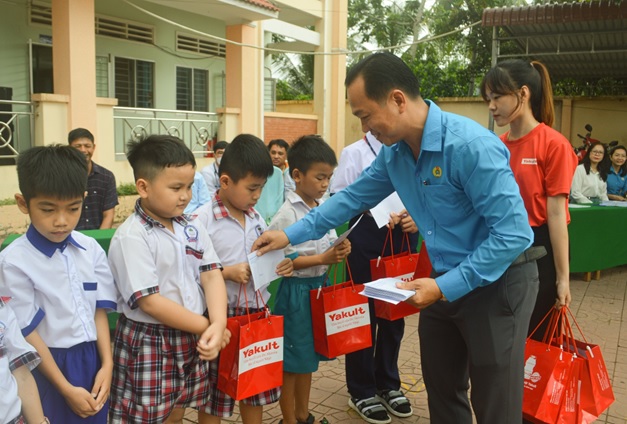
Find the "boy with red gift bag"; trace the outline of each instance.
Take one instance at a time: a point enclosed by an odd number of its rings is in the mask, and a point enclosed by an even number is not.
[[[277,294],[274,312],[284,316],[284,381],[280,403],[283,418],[280,423],[287,424],[314,423],[314,417],[309,412],[309,397],[313,371],[317,371],[320,357],[315,351],[311,314],[310,291],[322,286],[328,265],[342,262],[351,250],[350,241],[346,240],[334,248],[329,249],[337,237],[333,229],[320,239],[285,248],[285,254],[297,253],[299,256],[294,261],[294,276],[281,281]],[[297,140],[288,151],[288,159],[291,175],[296,185],[295,191],[287,194],[287,199],[270,224],[271,229],[280,230],[296,222],[321,203],[320,199],[325,193],[337,162],[334,152],[320,136],[308,135]]]
[[[228,302],[228,317],[262,311],[270,296],[267,287],[255,291],[247,258],[254,241],[266,228],[264,220],[254,208],[268,177],[273,171],[271,158],[263,142],[253,135],[240,134],[230,143],[223,154],[219,169],[219,180],[220,188],[209,203],[196,210],[197,217],[206,227],[223,267],[222,273],[226,283]],[[238,402],[243,424],[262,424],[263,406],[278,401],[281,391],[280,386],[252,396]],[[217,388],[218,372],[218,361],[213,361],[211,375],[213,389],[211,423],[220,423],[220,417],[230,417],[233,413],[235,400]],[[278,266],[276,273],[283,276],[291,275],[293,267],[290,259],[285,259]],[[257,303],[257,292],[261,295],[263,304]],[[247,294],[240,296],[240,288]]]
[[[199,423],[208,424],[211,401],[210,368],[220,349],[228,343],[229,334],[226,330],[226,292],[219,259],[204,228],[195,217],[183,213],[190,200],[196,165],[194,155],[179,138],[167,135],[152,135],[137,141],[128,142],[127,158],[132,168],[139,197],[134,212],[117,230],[111,241],[108,258],[119,293],[118,304],[122,311],[115,332],[109,423],[182,423],[185,408],[198,408]]]

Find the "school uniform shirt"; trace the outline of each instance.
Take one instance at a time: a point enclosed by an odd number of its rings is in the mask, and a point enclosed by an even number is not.
[[[84,342],[96,341],[97,335],[94,317],[97,308],[116,310],[116,290],[104,251],[94,239],[76,231],[72,232],[65,241],[58,243],[51,242],[43,236],[31,225],[25,234],[14,241],[0,254],[0,293],[12,297],[11,306],[17,316],[22,333],[26,337],[36,329],[47,346],[53,348],[69,348]]]
[[[588,175],[583,164],[582,164],[577,166],[573,179],[570,195],[574,203],[585,204],[593,203],[591,198],[597,198],[603,201],[609,200],[607,194],[607,183],[603,181],[599,174],[591,171]]]
[[[282,230],[300,220],[312,210],[302,199],[299,195],[294,192],[289,192],[286,200],[272,220],[269,227],[272,230]],[[294,246],[290,245],[284,249],[286,256],[296,253],[300,256],[313,256],[324,252],[329,249],[332,244],[337,238],[336,230],[329,230],[322,238],[315,240],[307,241]],[[316,277],[324,274],[327,271],[328,265],[320,265],[293,271],[293,276],[302,278],[309,277]]]
[[[200,273],[221,268],[221,264],[204,227],[195,220],[195,216],[184,215],[172,219],[174,232],[167,229],[159,222],[148,216],[142,208],[138,198],[134,212],[117,230],[111,241],[109,252],[109,262],[119,292],[118,305],[122,313],[131,320],[147,323],[162,324],[139,308],[138,301],[143,297],[158,293],[162,296],[181,305],[194,313],[203,314],[207,309],[203,290],[200,281]]]
[[[283,173],[284,185],[284,193],[286,197],[287,193],[295,191],[295,183],[290,174],[290,170],[288,165],[282,172]]]
[[[324,235],[323,229],[334,228],[362,211],[371,209],[394,191],[398,193],[409,213],[421,230],[434,270],[442,275],[435,280],[444,295],[450,302],[458,299],[476,288],[488,285],[499,279],[517,256],[532,244],[533,235],[519,190],[508,163],[510,155],[507,149],[495,135],[468,118],[442,111],[435,103],[425,100],[429,108],[423,132],[419,157],[415,160],[410,147],[402,140],[390,147],[384,146],[371,166],[352,184],[336,194],[297,223],[284,230],[289,240],[293,245]]]
[[[347,187],[358,178],[361,174],[376,158],[382,146],[381,142],[374,137],[369,131],[363,138],[347,146],[342,150],[338,164],[333,176],[330,187],[330,192],[334,194]]]
[[[251,252],[253,243],[267,228],[264,221],[254,208],[244,212],[245,220],[245,227],[243,228],[237,219],[233,217],[220,199],[219,195],[215,194],[211,203],[203,206],[196,211],[197,219],[206,227],[212,242],[223,266],[230,266],[242,263],[248,263],[247,255]],[[248,307],[252,308],[263,307],[255,298],[254,283],[252,278],[247,284],[242,285],[231,280],[225,279],[227,291],[228,302],[229,308],[246,307],[245,289],[248,300]],[[270,296],[266,286],[260,290],[264,302],[267,303]]]
[[[220,187],[219,178],[219,170],[218,166],[215,162],[202,168],[200,172],[204,179],[208,189],[210,199],[215,194]]]
[[[607,178],[607,193],[614,195],[623,196],[627,195],[627,175],[617,174],[615,171],[613,166],[610,167]]]
[[[184,211],[185,214],[191,214],[199,207],[207,203],[211,200],[211,194],[203,177],[201,173],[195,172],[194,180],[192,187],[192,198],[187,206]]]
[[[11,373],[22,366],[27,366],[29,370],[34,369],[41,361],[41,360],[35,349],[26,341],[21,333],[16,317],[10,306],[6,304],[4,300],[0,299],[0,424],[5,424],[10,422],[16,418],[21,414],[21,401],[18,395],[18,391],[17,382]]]

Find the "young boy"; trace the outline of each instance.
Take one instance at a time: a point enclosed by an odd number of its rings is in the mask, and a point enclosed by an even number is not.
[[[264,303],[258,303],[247,258],[253,243],[266,228],[264,221],[254,208],[268,177],[273,171],[273,166],[265,145],[259,138],[248,134],[241,134],[234,139],[224,154],[220,166],[220,188],[213,198],[212,202],[203,206],[197,210],[198,219],[205,224],[223,266],[222,272],[227,286],[229,316],[246,313],[246,307],[252,313],[260,310],[271,296],[265,287],[258,291]],[[240,412],[244,424],[262,424],[263,406],[277,401],[280,394],[280,388],[276,388],[243,400],[239,402]],[[220,423],[220,417],[232,416],[234,405],[234,400],[216,389],[216,396],[213,414],[215,423]],[[291,275],[293,267],[290,259],[285,259],[278,266],[276,272],[281,276]],[[217,381],[217,369],[212,378]]]
[[[33,147],[19,155],[17,165],[18,180],[21,193],[15,196],[18,208],[30,216],[31,224],[26,233],[8,246],[0,255],[0,293],[12,297],[11,305],[26,340],[37,350],[42,362],[33,372],[42,401],[44,413],[54,423],[106,423],[112,367],[111,347],[106,309],[116,310],[116,291],[105,253],[95,240],[73,230],[79,221],[87,183],[87,168],[84,155],[71,146],[58,146]]]
[[[111,242],[109,257],[112,272],[121,296],[118,300],[121,310],[114,341],[114,366],[112,386],[110,419],[112,423],[182,423],[185,407],[199,408],[199,423],[206,423],[208,406],[212,401],[209,396],[209,362],[229,340],[226,325],[226,293],[219,260],[204,227],[182,213],[190,200],[196,165],[193,154],[180,139],[166,135],[152,135],[138,142],[129,142],[127,156],[133,170],[139,197],[134,212],[117,230]]]
[[[0,397],[0,424],[49,423],[43,412],[37,387],[31,372],[41,361],[34,348],[26,342],[21,333],[14,313],[5,302],[5,298],[0,298],[0,385],[2,393]]]
[[[309,399],[312,373],[318,369],[319,357],[314,348],[309,291],[322,285],[328,265],[341,262],[350,253],[351,247],[348,238],[335,248],[329,248],[337,237],[333,229],[321,239],[286,248],[285,254],[297,253],[298,257],[294,261],[294,277],[283,279],[280,283],[275,303],[275,314],[284,315],[284,381],[280,403],[284,424],[306,423],[310,424],[314,422],[314,417],[309,412]],[[325,194],[337,162],[334,152],[322,138],[316,135],[302,136],[288,149],[288,160],[290,164],[290,172],[296,186],[295,191],[287,194],[287,199],[271,222],[270,229],[281,230],[301,219],[313,208],[320,204],[320,199]]]

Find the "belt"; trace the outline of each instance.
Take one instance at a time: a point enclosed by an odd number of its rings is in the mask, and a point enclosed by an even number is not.
[[[514,266],[523,264],[535,261],[547,255],[546,247],[542,246],[534,246],[529,248],[522,253],[514,260],[510,266]]]

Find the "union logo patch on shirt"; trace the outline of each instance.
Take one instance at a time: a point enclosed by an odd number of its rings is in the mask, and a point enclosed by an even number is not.
[[[535,158],[523,158],[521,162],[522,165],[537,165],[537,159]]]

